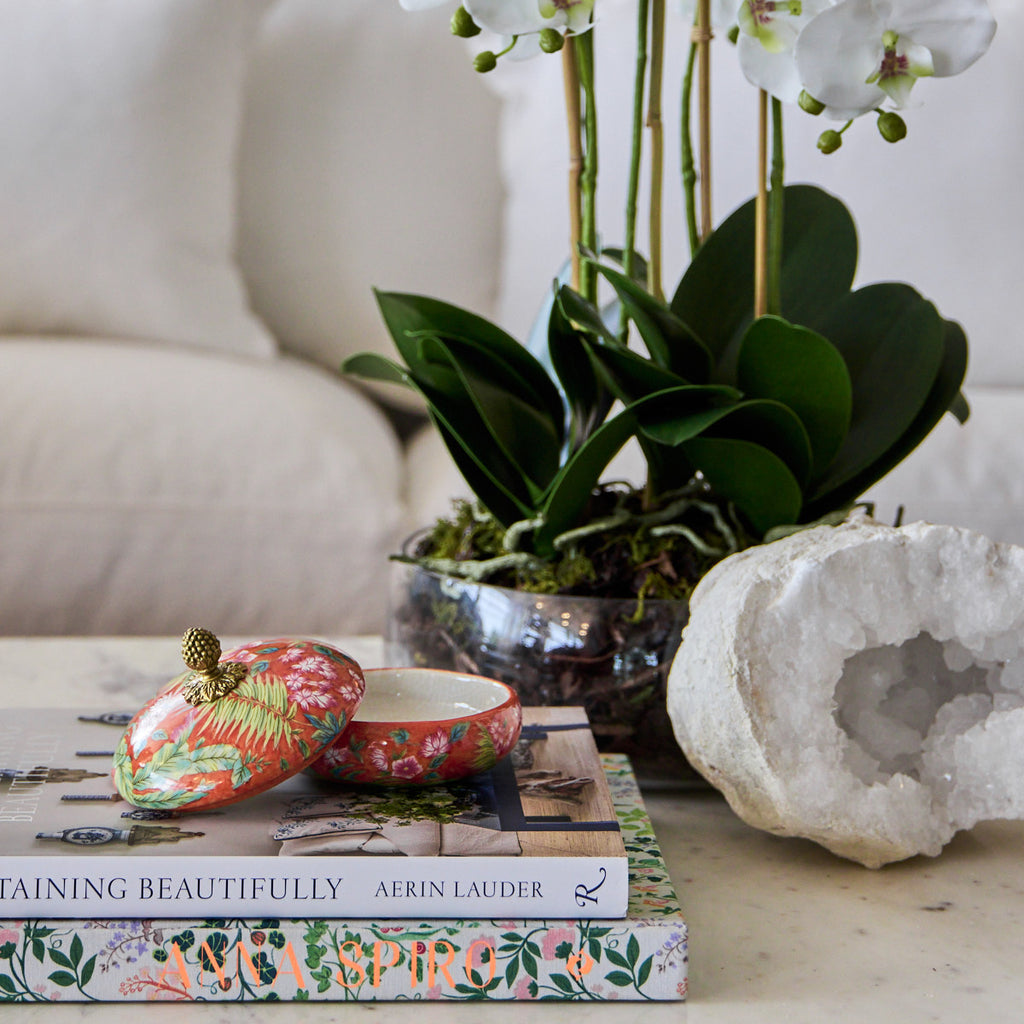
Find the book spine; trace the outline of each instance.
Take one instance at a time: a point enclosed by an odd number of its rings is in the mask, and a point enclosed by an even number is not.
[[[0,921],[0,1001],[249,1001],[516,1000],[606,1001],[611,1000],[684,1000],[687,981],[687,936],[680,917],[635,921],[435,921],[424,923],[306,920],[176,922],[167,920],[115,921]]]
[[[369,918],[556,918],[625,917],[629,888],[627,858],[501,857],[305,857],[301,858],[117,857],[94,856],[84,857],[6,857],[0,865],[0,917],[227,918],[282,917]]]

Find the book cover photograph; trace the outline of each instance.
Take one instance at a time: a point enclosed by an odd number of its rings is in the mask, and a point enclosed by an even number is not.
[[[681,1000],[686,998],[688,941],[686,925],[627,759],[603,754],[599,763],[628,857],[630,884],[626,918],[532,917],[498,914],[411,920],[325,916],[314,907],[290,920],[278,914],[245,918],[200,916],[183,920],[156,916],[118,917],[116,904],[104,903],[86,919],[0,916],[0,1002],[81,1001],[382,1001],[432,999],[454,1001],[509,1000],[548,1001]]]
[[[628,865],[620,822],[584,712],[579,708],[526,708],[520,742],[513,753],[486,772],[458,782],[419,788],[379,788],[345,785],[301,775],[239,803],[211,810],[157,810],[132,806],[120,797],[110,777],[112,755],[130,716],[54,709],[8,711],[0,728],[0,916],[7,918],[209,918],[300,917],[393,919],[491,917],[615,919],[627,913]]]

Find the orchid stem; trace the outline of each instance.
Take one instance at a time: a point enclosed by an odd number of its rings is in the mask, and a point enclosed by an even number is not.
[[[681,117],[680,130],[682,182],[689,248],[691,260],[696,253],[701,241],[697,223],[696,190],[697,174],[695,169],[691,127],[692,86],[697,54],[696,37],[690,43],[688,58],[683,80],[681,99]]]
[[[768,261],[767,298],[768,312],[777,315],[782,315],[782,296],[781,287],[784,234],[784,171],[783,112],[781,102],[773,97],[771,103],[772,125],[772,157],[768,215],[769,220],[768,235]]]
[[[768,171],[767,160],[768,142],[768,94],[763,90],[759,90],[758,170],[758,185],[755,203],[754,276],[754,315],[757,319],[768,312],[767,270],[768,266],[768,188],[767,177]]]
[[[705,240],[712,232],[711,146],[710,71],[710,45],[712,38],[710,12],[710,0],[698,0],[696,40],[699,60],[699,103],[701,214],[701,241]]]
[[[596,204],[598,161],[597,136],[597,116],[594,69],[593,31],[570,37],[570,41],[577,51],[577,63],[582,91],[583,104],[584,152],[581,178],[582,190],[582,223],[581,242],[586,251],[594,256],[599,253],[596,220]],[[597,269],[590,263],[580,269],[580,294],[591,302],[597,302]]]
[[[631,151],[627,197],[625,233],[625,249],[623,257],[623,266],[626,276],[632,280],[635,270],[636,242],[636,225],[642,145],[644,93],[647,65],[647,37],[649,14],[649,0],[639,0],[637,19],[637,44],[634,83],[632,122]],[[625,311],[623,311],[622,331],[625,329]]]
[[[651,133],[651,179],[650,188],[648,290],[656,299],[664,300],[664,293],[662,283],[662,209],[664,162],[664,128],[662,118],[662,100],[665,30],[665,0],[653,0],[651,11],[651,59],[647,123]]]
[[[569,152],[568,187],[569,198],[571,285],[574,290],[579,291],[581,283],[582,203],[581,181],[584,163],[582,143],[580,88],[579,74],[575,47],[571,44],[563,46],[563,79],[567,120]]]
[[[634,279],[636,259],[636,226],[642,146],[644,93],[647,65],[647,38],[649,15],[649,0],[639,0],[638,5],[636,62],[635,66],[632,123],[631,151],[626,210],[625,243],[623,258],[623,268],[627,278]],[[624,306],[620,311],[619,341],[624,345],[628,343],[628,315]]]

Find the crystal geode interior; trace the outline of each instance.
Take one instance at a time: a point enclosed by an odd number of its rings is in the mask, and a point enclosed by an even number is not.
[[[669,679],[669,709],[678,739],[691,763],[720,789],[743,820],[778,834],[809,837],[839,854],[873,867],[921,853],[936,855],[956,832],[988,819],[1024,817],[1024,549],[995,543],[970,531],[921,523],[894,529],[862,517],[836,528],[821,527],[748,550],[719,564],[698,586],[691,601],[691,618]]]
[[[850,739],[846,752],[846,763],[862,781],[871,784],[901,773],[918,780],[932,778],[928,754],[947,745],[951,739],[987,719],[994,709],[1011,710],[1024,705],[1021,689],[1004,689],[1003,678],[1024,685],[1024,662],[1002,663],[977,659],[957,641],[941,643],[925,633],[905,643],[862,651],[845,662],[842,676],[835,690],[835,719]]]

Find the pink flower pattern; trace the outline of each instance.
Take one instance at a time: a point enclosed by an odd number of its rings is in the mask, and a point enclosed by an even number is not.
[[[318,686],[315,682],[289,677],[286,681],[289,693],[289,697],[304,709],[315,708],[327,708],[334,705],[335,701],[329,689],[322,686]]]
[[[389,762],[386,749],[379,745],[374,744],[369,750],[367,758],[370,764],[380,772],[386,772],[389,767]]]
[[[299,672],[305,675],[319,675],[322,679],[332,681],[337,678],[337,666],[327,657],[320,655],[310,655],[297,661],[296,668]]]
[[[521,713],[517,707],[515,716],[499,716],[486,722],[486,726],[496,751],[499,757],[504,756],[512,747],[521,725]]]
[[[353,753],[349,748],[340,745],[336,745],[328,748],[322,756],[324,763],[333,768],[341,767],[346,764],[357,763],[357,759]]]
[[[449,753],[451,745],[447,730],[442,727],[425,737],[422,742],[419,750],[420,756],[429,759]]]
[[[524,975],[516,984],[514,991],[516,1000],[529,1000],[537,997],[531,993],[530,988],[533,979]]]
[[[557,947],[567,942],[572,946],[576,940],[576,933],[571,929],[561,928],[552,928],[545,934],[542,945],[542,955],[545,960],[552,960],[557,959],[556,951]]]
[[[391,773],[397,778],[405,780],[412,779],[423,773],[423,767],[417,759],[411,755],[406,756],[391,763]]]
[[[337,742],[352,751],[352,757],[344,759],[322,757],[313,766],[314,772],[325,777],[347,782],[400,783],[432,784],[484,771],[509,752],[517,739],[521,725],[521,709],[516,704],[491,719],[476,719],[453,726],[436,723],[408,723],[398,728],[382,723],[356,721]],[[365,684],[356,679],[352,684],[362,692]],[[345,683],[339,682],[334,689],[343,689]]]

